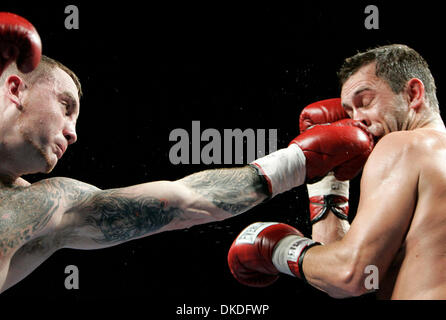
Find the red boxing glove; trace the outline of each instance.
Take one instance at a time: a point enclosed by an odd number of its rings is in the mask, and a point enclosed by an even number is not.
[[[16,61],[19,70],[24,73],[30,72],[36,68],[41,59],[41,53],[42,49],[41,40],[36,30],[31,23],[22,17],[11,13],[4,12],[0,12],[0,76],[10,63]]]
[[[305,252],[310,247],[318,243],[310,239],[306,238],[296,229],[288,225],[280,223],[267,223],[259,222],[250,225],[236,238],[231,247],[228,254],[228,264],[231,272],[236,279],[241,283],[248,286],[259,287],[265,287],[275,282],[278,278],[280,272],[286,273],[303,279],[303,274],[301,270],[301,266]]]
[[[374,145],[373,137],[365,125],[360,122],[349,119],[345,119],[326,125],[317,125],[308,129],[293,140],[290,144],[294,144],[298,145],[305,155],[306,161],[306,175],[308,180],[317,180],[325,176],[328,172],[333,171],[335,176],[339,180],[349,180],[359,173],[371,152]]]
[[[331,124],[314,126],[308,129],[293,140],[287,148],[281,149],[254,161],[250,165],[258,170],[259,174],[265,178],[272,197],[283,192],[299,186],[305,182],[321,180],[329,171],[334,171],[336,178],[340,180],[348,180],[358,174],[372,150],[374,145],[373,137],[368,131],[366,126],[359,122],[351,119],[345,119]]]
[[[333,98],[315,102],[305,107],[302,111],[299,118],[299,124],[300,132],[304,132],[306,130],[310,127],[317,124],[325,124],[335,122],[339,120],[350,118],[342,106],[340,98]]]
[[[313,224],[320,220],[330,211],[334,213],[339,219],[348,220],[349,205],[348,201],[349,193],[349,180],[341,181],[337,180],[333,173],[329,173],[322,180],[312,184],[307,184],[307,188],[309,197],[310,221]],[[349,118],[347,114],[342,106],[340,98],[333,98],[312,103],[303,109],[300,116],[299,121],[300,132],[303,132],[314,125],[330,123],[343,119]]]

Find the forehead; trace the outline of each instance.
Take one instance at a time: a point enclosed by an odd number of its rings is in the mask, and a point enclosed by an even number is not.
[[[377,77],[375,71],[375,63],[371,63],[363,66],[347,79],[347,80],[343,85],[341,91],[341,97],[345,98],[349,96],[355,92],[363,87],[374,87],[384,81]]]
[[[66,72],[59,68],[54,68],[52,71],[53,79],[56,89],[62,90],[63,91],[67,91],[71,93],[76,97],[78,96],[77,89],[77,88],[73,80]]]

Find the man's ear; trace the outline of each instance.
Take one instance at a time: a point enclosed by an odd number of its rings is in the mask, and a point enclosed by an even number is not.
[[[406,91],[409,102],[409,107],[413,109],[417,112],[419,111],[422,105],[424,105],[425,99],[425,88],[423,83],[420,79],[416,78],[412,78],[407,82]]]
[[[9,99],[19,108],[21,108],[21,100],[23,92],[23,91],[26,87],[25,83],[24,83],[23,79],[16,75],[12,75],[7,78],[5,82],[5,86],[7,87],[7,94]]]

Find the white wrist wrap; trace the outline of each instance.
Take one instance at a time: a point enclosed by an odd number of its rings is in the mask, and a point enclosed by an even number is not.
[[[267,222],[269,223],[262,222],[258,222],[252,224],[244,229],[237,238],[235,243],[238,244],[243,244],[241,243],[250,244],[254,244],[257,237],[264,229],[272,225],[279,224],[276,222]]]
[[[253,161],[251,164],[257,167],[260,173],[265,176],[266,180],[268,181],[269,189],[271,193],[271,197],[301,185],[304,183],[306,176],[306,169],[305,167],[306,159],[304,154],[300,147],[293,143],[286,148],[278,150],[266,156]]]
[[[329,195],[335,195],[342,196],[348,199],[349,197],[349,181],[340,181],[336,179],[333,172],[329,172],[323,179],[315,183],[311,184],[307,184],[307,188],[309,197]]]
[[[297,264],[300,256],[303,250],[308,246],[317,242],[311,239],[294,235],[289,235],[281,240],[277,245],[273,252],[272,259],[274,266],[281,272],[292,276],[296,275],[289,269],[288,261],[291,261]]]

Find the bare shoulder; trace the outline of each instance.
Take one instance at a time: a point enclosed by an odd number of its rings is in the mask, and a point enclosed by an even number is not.
[[[386,135],[381,139],[379,140],[370,156],[368,163],[373,164],[374,162],[383,163],[400,163],[410,161],[418,162],[424,156],[428,155],[433,146],[438,143],[443,139],[445,144],[446,135],[434,130],[422,130],[418,130],[393,132]]]
[[[368,184],[374,180],[381,183],[385,181],[392,181],[394,184],[393,178],[400,179],[397,177],[412,177],[414,186],[425,164],[431,155],[432,145],[438,138],[433,132],[425,132],[421,130],[414,130],[412,131],[399,131],[388,134],[379,140],[365,165],[362,179],[362,183]]]
[[[50,178],[26,185],[0,188],[0,252],[5,255],[9,252],[15,251],[25,243],[36,237],[40,236],[57,223],[57,217],[63,215],[64,211],[70,206],[70,203],[97,189],[90,185],[68,178]]]
[[[399,131],[390,133],[384,136],[376,145],[375,149],[378,151],[386,151],[389,149],[399,152],[419,152],[434,147],[435,149],[441,145],[446,148],[446,132],[430,129],[415,129],[417,130],[405,131]]]
[[[374,149],[375,153],[379,152],[383,152],[391,150],[395,152],[410,152],[416,149],[421,147],[422,138],[418,132],[414,131],[396,131],[398,132],[393,132],[386,135],[379,140]]]
[[[62,247],[65,240],[64,235],[59,230],[60,224],[66,212],[77,202],[89,197],[99,189],[88,184],[69,178],[49,178],[31,184],[23,180],[11,186],[0,186],[0,292],[10,287],[25,277],[56,250]]]

